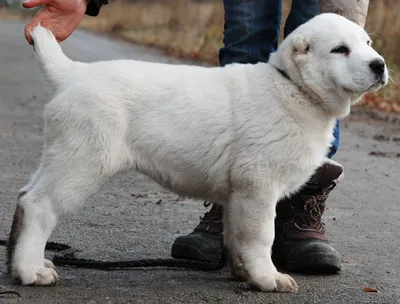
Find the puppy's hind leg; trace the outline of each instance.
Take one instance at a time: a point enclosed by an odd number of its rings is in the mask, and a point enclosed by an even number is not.
[[[62,217],[79,209],[91,195],[97,192],[106,180],[127,166],[127,157],[122,151],[126,151],[116,136],[112,137],[95,129],[86,129],[79,132],[71,125],[66,126],[51,125],[51,121],[46,121],[52,131],[45,132],[45,146],[39,169],[19,197],[8,243],[7,256],[9,271],[22,285],[51,285],[57,281],[58,277],[53,265],[44,259],[45,244],[59,221]],[[57,128],[63,128],[62,132],[55,132]]]

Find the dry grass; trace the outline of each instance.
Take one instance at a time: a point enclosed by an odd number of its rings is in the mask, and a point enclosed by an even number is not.
[[[179,57],[200,60],[216,65],[218,64],[218,51],[222,45],[223,33],[223,12],[222,1],[218,0],[200,1],[184,0],[138,1],[132,2],[113,0],[112,4],[103,9],[98,17],[85,17],[81,24],[82,27],[96,31],[115,35],[134,42],[164,49],[168,54]],[[391,70],[391,83],[384,89],[375,94],[370,94],[361,102],[361,106],[370,107],[390,112],[400,113],[400,14],[400,0],[371,0],[366,29],[373,36],[375,46],[385,57]],[[290,5],[290,0],[284,0],[284,15],[286,18]]]
[[[104,9],[98,17],[94,18],[86,17],[82,22],[82,26],[93,30],[115,34],[134,42],[158,47],[162,48],[172,55],[188,58],[204,60],[212,64],[218,64],[217,53],[222,44],[223,12],[222,1],[210,1],[196,2],[181,0],[165,0],[160,2],[148,3],[143,2],[131,3],[133,4],[115,2]]]

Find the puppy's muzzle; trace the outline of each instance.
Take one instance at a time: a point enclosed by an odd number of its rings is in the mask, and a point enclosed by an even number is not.
[[[384,81],[384,75],[386,66],[384,61],[381,59],[376,59],[372,61],[371,61],[369,65],[369,66],[371,70],[378,78],[383,85]]]

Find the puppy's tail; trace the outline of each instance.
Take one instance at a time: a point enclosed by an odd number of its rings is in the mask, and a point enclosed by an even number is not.
[[[57,85],[61,83],[63,78],[70,70],[75,63],[65,55],[55,37],[51,31],[43,27],[40,24],[34,28],[31,33],[36,58],[40,61],[42,69],[51,82]]]

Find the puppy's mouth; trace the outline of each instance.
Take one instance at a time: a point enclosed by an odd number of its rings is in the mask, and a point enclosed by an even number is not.
[[[343,91],[346,93],[354,95],[360,94],[368,92],[373,92],[378,90],[387,83],[385,81],[382,77],[380,77],[376,80],[368,87],[366,89],[358,90],[351,89],[347,87],[342,87]]]
[[[359,90],[351,89],[347,87],[342,87],[342,89],[344,92],[344,93],[352,96],[356,96],[362,94],[366,92],[366,90]]]
[[[386,83],[383,78],[384,77],[379,77],[372,85],[368,87],[366,91],[368,92],[372,92],[377,90],[379,89],[386,84]]]
[[[352,94],[357,94],[357,92],[353,90],[346,87],[342,87],[342,88],[345,93]]]

